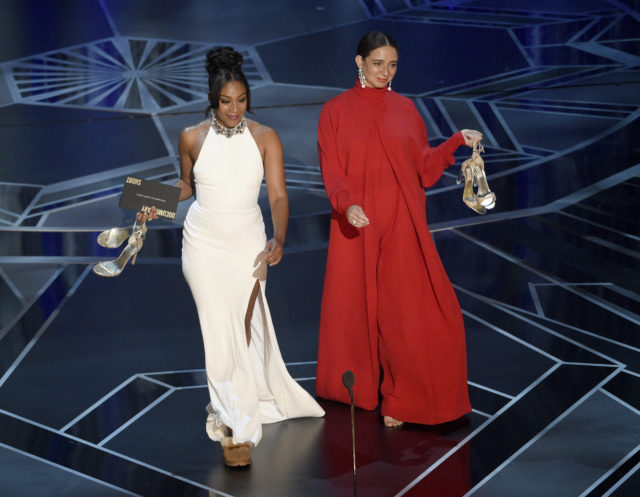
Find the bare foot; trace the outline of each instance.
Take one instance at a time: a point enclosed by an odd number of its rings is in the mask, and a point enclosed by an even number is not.
[[[399,427],[401,426],[405,423],[390,416],[383,416],[384,424],[387,427]]]

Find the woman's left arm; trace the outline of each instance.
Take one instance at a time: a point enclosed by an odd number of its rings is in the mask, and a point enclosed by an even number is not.
[[[267,242],[265,262],[271,266],[279,263],[282,258],[289,216],[289,203],[286,185],[282,145],[278,135],[273,129],[264,127],[262,134],[263,141],[265,178],[274,230],[274,236]]]
[[[415,109],[416,127],[418,127],[421,138],[421,143],[423,147],[419,173],[422,185],[425,187],[429,187],[436,183],[440,178],[444,170],[455,163],[454,153],[460,146],[465,145],[472,147],[474,142],[482,139],[482,135],[479,131],[465,129],[458,132],[442,143],[435,147],[429,145],[426,129],[421,117]]]

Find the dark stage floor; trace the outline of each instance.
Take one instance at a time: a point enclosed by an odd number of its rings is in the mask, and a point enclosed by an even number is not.
[[[202,119],[206,101],[205,53],[214,45],[232,45],[242,51],[253,92],[254,118],[277,129],[283,141],[292,214],[285,260],[269,274],[268,297],[283,355],[294,378],[314,392],[317,332],[328,232],[329,206],[322,188],[316,151],[316,126],[322,103],[354,83],[353,51],[360,36],[373,28],[389,32],[399,41],[401,60],[393,88],[415,100],[434,145],[460,128],[479,128],[485,135],[485,163],[498,203],[492,212],[480,217],[463,205],[455,178],[467,150],[426,195],[430,227],[465,314],[473,413],[453,424],[431,427],[408,425],[398,430],[385,430],[376,412],[355,411],[359,496],[482,497],[638,497],[640,490],[640,9],[635,0],[438,0],[207,1],[203,0],[4,0],[0,10],[0,497],[57,496],[350,496],[353,491],[349,408],[323,401],[327,416],[266,426],[250,471],[225,470],[220,449],[203,432],[207,398],[201,337],[194,305],[180,269],[181,225],[188,206],[182,204],[176,224],[155,223],[136,265],[114,280],[93,275],[91,264],[118,254],[95,245],[99,230],[132,222],[132,215],[117,206],[122,181],[128,173],[171,183],[177,178],[177,136],[181,129]]]

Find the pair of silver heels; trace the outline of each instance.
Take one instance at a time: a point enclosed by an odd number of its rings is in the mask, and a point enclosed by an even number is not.
[[[127,244],[117,259],[107,261],[103,261],[96,264],[93,268],[93,272],[99,276],[108,277],[115,277],[121,274],[129,260],[132,260],[131,264],[135,265],[136,258],[142,247],[147,230],[146,224],[138,225],[136,220],[131,228],[112,228],[99,234],[97,241],[98,244],[106,248],[116,248],[122,245],[125,240],[128,240]]]
[[[484,152],[484,148],[479,141],[474,144],[472,156],[462,163],[459,177],[457,181],[458,185],[464,179],[463,203],[479,214],[486,214],[488,209],[494,209],[496,202],[496,194],[490,190],[484,168],[484,163],[480,154]],[[477,186],[477,191],[474,191],[474,186]]]

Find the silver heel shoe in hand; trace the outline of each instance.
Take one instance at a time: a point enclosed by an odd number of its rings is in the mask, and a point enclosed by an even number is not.
[[[468,161],[467,159],[461,168],[460,175],[458,182],[459,184],[463,178],[464,180],[463,200],[464,204],[479,214],[486,214],[487,209],[480,204],[474,191],[474,176],[471,167],[464,167]]]
[[[93,272],[99,276],[108,277],[115,277],[121,274],[128,261],[132,258],[131,264],[135,265],[136,258],[143,245],[143,240],[147,228],[143,226],[144,230],[134,224],[132,233],[129,237],[128,242],[118,258],[110,261],[103,261],[96,264],[93,268]]]
[[[489,188],[484,168],[484,163],[480,154],[484,152],[484,149],[480,142],[476,142],[473,148],[473,152],[471,157],[462,163],[458,183],[464,178],[465,184],[463,195],[463,202],[469,207],[479,214],[485,214],[487,210],[495,207],[496,199],[496,195]],[[477,184],[478,191],[474,193],[474,183]]]
[[[147,229],[146,224],[144,224],[137,226],[135,222],[132,228],[112,228],[103,232],[98,235],[97,242],[100,246],[108,248],[117,248],[136,230],[141,230],[143,239]]]

